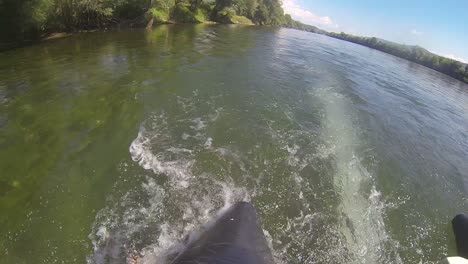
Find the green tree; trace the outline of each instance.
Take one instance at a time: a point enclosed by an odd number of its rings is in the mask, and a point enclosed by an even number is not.
[[[254,21],[256,23],[262,25],[268,24],[269,20],[269,11],[266,6],[262,3],[259,3],[255,12]]]
[[[295,23],[294,25],[294,21],[291,16],[292,15],[286,14],[284,17],[284,25],[288,27],[294,27]]]
[[[284,24],[284,12],[282,8],[282,3],[278,0],[264,0],[264,5],[268,8],[269,14],[267,23],[271,25],[273,25],[280,26]]]
[[[258,4],[257,0],[245,0],[246,10],[245,9],[245,14],[242,15],[244,15],[250,19],[254,19],[256,9],[258,5]]]

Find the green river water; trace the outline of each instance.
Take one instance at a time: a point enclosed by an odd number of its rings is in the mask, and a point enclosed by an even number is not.
[[[318,35],[294,30],[262,27],[185,25],[157,26],[151,33],[141,30],[82,34],[0,53],[0,263],[127,263],[132,252],[141,252],[141,263],[164,263],[165,256],[188,234],[210,220],[218,210],[237,201],[250,201],[255,205],[277,263],[433,263],[454,252],[450,221],[455,214],[468,211],[468,86],[446,76],[407,61],[364,47]]]

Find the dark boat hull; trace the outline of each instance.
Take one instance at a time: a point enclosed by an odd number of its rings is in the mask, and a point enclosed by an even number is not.
[[[259,223],[254,207],[250,203],[244,202],[240,202],[235,204],[231,207],[218,218],[213,225],[206,230],[198,239],[189,243],[184,251],[180,254],[170,263],[179,264],[185,263],[214,264],[267,264],[274,263],[271,252]]]

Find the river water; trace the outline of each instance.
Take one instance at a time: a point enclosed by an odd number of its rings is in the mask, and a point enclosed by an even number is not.
[[[277,263],[434,263],[454,251],[450,220],[455,214],[468,211],[468,86],[446,76],[410,62],[364,47],[319,35],[294,30],[256,27],[179,25],[156,27],[151,33],[142,30],[83,34],[0,53],[0,263],[126,263],[133,255],[140,254],[142,263],[162,263],[167,255],[179,249],[184,236],[200,228],[222,209],[236,201],[250,201],[255,205]]]

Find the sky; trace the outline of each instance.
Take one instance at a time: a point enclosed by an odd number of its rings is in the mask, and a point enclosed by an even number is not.
[[[355,0],[283,0],[283,9],[296,20],[309,24],[328,31],[349,33],[355,35],[377,37],[396,42],[411,45],[418,45],[425,48],[434,53],[468,63],[468,0]]]

